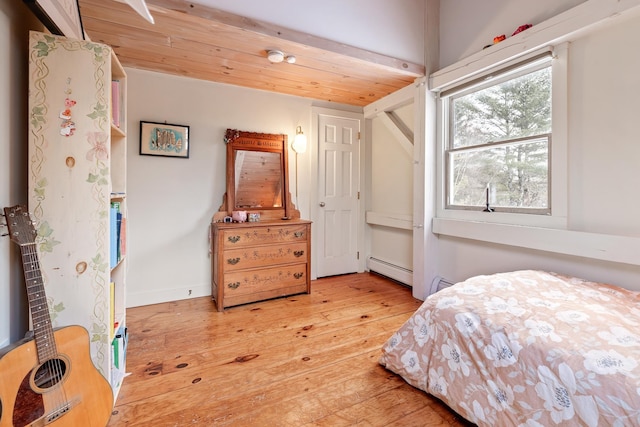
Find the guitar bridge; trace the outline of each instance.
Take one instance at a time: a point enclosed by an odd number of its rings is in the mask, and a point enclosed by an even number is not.
[[[79,404],[81,400],[77,398],[70,401],[66,402],[62,405],[53,411],[46,414],[40,418],[29,425],[29,427],[42,427],[52,423],[59,419],[67,413],[75,406]]]

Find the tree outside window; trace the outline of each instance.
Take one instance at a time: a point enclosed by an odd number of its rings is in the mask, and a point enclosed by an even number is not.
[[[448,194],[448,208],[469,209],[484,208],[488,200],[495,211],[538,213],[550,214],[550,185],[551,103],[551,66],[549,62],[542,66],[495,79],[496,83],[491,82],[449,97],[449,133],[447,154]]]

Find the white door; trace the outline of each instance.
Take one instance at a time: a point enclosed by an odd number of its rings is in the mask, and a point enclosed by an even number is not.
[[[319,114],[318,119],[318,205],[317,237],[319,241],[317,247],[317,276],[320,277],[357,272],[358,268],[358,242],[359,182],[360,120],[356,119]]]

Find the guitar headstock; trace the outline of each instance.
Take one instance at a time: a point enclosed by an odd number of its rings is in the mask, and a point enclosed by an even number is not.
[[[34,243],[36,236],[36,231],[33,225],[29,212],[25,206],[17,205],[13,207],[5,207],[4,209],[6,224],[8,228],[10,239],[19,245]]]

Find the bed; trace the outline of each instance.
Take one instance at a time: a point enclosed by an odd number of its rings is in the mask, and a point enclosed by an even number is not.
[[[431,295],[400,329],[391,336],[383,347],[379,363],[404,378],[410,384],[440,399],[460,415],[480,426],[517,426],[530,427],[562,425],[599,426],[640,426],[640,294],[610,285],[547,272],[527,270],[474,277]]]

